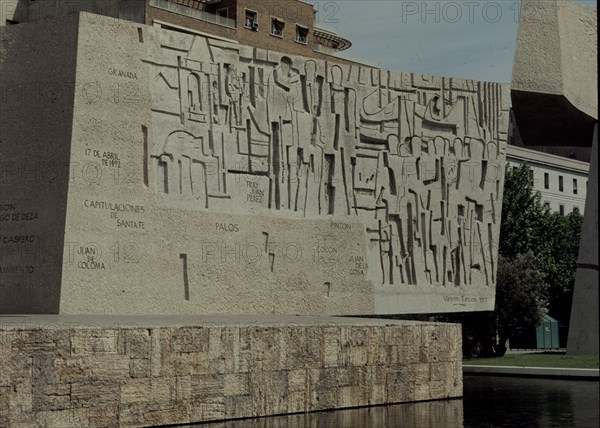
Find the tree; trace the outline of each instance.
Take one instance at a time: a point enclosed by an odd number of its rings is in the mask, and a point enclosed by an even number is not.
[[[534,254],[541,254],[539,250],[545,253],[544,236],[544,218],[545,210],[541,203],[541,195],[533,189],[533,172],[526,163],[516,168],[506,167],[502,212],[502,217],[499,248],[500,255],[513,259],[517,254],[524,254],[531,250]]]
[[[506,168],[499,251],[500,256],[497,279],[497,301],[495,314],[501,345],[514,333],[520,329],[535,326],[532,320],[541,321],[541,314],[547,311],[563,322],[568,323],[569,319],[582,221],[582,216],[576,211],[564,217],[556,213],[551,213],[542,206],[540,193],[533,189],[533,171],[526,163],[516,168]],[[536,284],[524,284],[519,278],[535,279]],[[513,323],[509,318],[510,313],[518,315]],[[527,270],[523,264],[524,260],[531,264]],[[515,290],[517,286],[522,288],[521,291]],[[519,272],[521,277],[514,276]]]
[[[570,320],[570,315],[573,291],[577,266],[577,261],[583,217],[579,212],[575,211],[564,217],[556,213],[545,215],[545,231],[547,250],[546,258],[550,261],[543,269],[546,274],[546,280],[549,285],[548,294],[549,305],[548,310],[551,315],[567,324]]]
[[[506,350],[505,343],[512,335],[537,326],[542,322],[542,315],[547,312],[548,302],[548,285],[544,279],[544,273],[536,268],[536,260],[533,252],[529,251],[524,254],[517,254],[513,259],[499,256],[496,287],[495,320],[499,338],[499,344],[496,350],[497,354],[503,355]]]
[[[499,249],[499,254],[512,259],[519,254],[524,254],[530,251],[535,255],[536,265],[545,273],[550,284],[564,290],[571,288],[574,277],[583,216],[576,211],[564,217],[557,213],[550,213],[541,205],[541,196],[533,187],[533,176],[531,168],[526,163],[516,168],[507,168],[503,198],[502,215]]]

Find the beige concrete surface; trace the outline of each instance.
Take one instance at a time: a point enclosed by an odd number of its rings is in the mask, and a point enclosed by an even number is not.
[[[598,117],[597,80],[597,13],[595,7],[580,4],[570,0],[523,0],[521,7],[517,44],[511,85],[513,109],[523,141],[526,145],[560,145],[591,146],[594,125]]]
[[[82,12],[49,21],[2,28],[3,34],[15,43],[2,64],[1,82],[11,85],[23,84],[22,78],[44,81],[40,70],[54,68],[75,93],[42,112],[16,95],[1,103],[2,115],[20,113],[0,128],[6,162],[29,159],[29,152],[55,141],[69,182],[62,186],[63,200],[46,193],[51,201],[61,201],[58,219],[28,195],[30,185],[20,182],[22,199],[11,186],[0,186],[0,198],[8,215],[33,210],[63,224],[64,232],[41,220],[2,222],[2,247],[6,256],[2,266],[0,313],[127,314],[384,314],[488,310],[493,308],[507,131],[509,93],[507,85],[383,70],[291,56],[183,32],[160,29]],[[43,49],[27,54],[34,37],[47,39],[48,51],[67,49],[77,63],[50,62]],[[39,124],[54,123],[54,110],[65,112],[65,135],[57,135],[50,126],[35,126],[23,133],[24,116],[37,112]],[[76,47],[57,37],[41,32],[53,26],[77,31]],[[46,248],[55,238],[62,261],[50,260]],[[21,235],[36,242],[12,242]],[[56,230],[54,239],[43,235]]]

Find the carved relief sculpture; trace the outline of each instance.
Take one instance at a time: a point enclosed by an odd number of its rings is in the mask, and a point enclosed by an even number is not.
[[[306,58],[293,58],[269,52],[268,57],[244,56],[237,45],[215,42],[196,36],[189,50],[174,57],[166,46],[148,59],[156,93],[171,93],[170,101],[158,96],[152,110],[163,126],[168,117],[169,129],[161,129],[152,143],[149,165],[157,171],[154,191],[179,200],[186,199],[199,211],[211,209],[217,200],[221,209],[253,213],[258,200],[269,211],[316,219],[353,217],[363,223],[369,240],[369,257],[382,284],[460,287],[476,284],[494,285],[506,139],[507,96],[500,84],[386,71],[358,65],[343,65]],[[262,197],[246,199],[227,191],[227,184],[238,176],[254,176],[266,186]],[[170,73],[182,87],[175,88],[163,77]],[[164,103],[175,108],[166,112]]]

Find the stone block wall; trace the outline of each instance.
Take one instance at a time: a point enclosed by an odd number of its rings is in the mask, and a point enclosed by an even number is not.
[[[391,321],[320,318],[247,318],[178,320],[147,322],[138,318],[119,319],[111,318],[91,322],[80,317],[56,318],[44,323],[4,317],[0,325],[0,426],[23,427],[37,426],[78,427],[133,427],[200,422],[392,403],[460,397],[463,392],[459,325]]]

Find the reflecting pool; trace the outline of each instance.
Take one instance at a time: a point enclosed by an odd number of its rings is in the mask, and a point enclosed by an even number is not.
[[[549,379],[474,376],[465,376],[463,405],[464,427],[593,427],[597,428],[599,423],[599,406],[598,402],[599,382]]]
[[[196,427],[213,428],[352,428],[374,427],[465,428],[508,427],[570,427],[597,428],[599,423],[599,408],[598,403],[599,383],[592,381],[581,381],[483,376],[464,376],[464,398],[460,400],[451,400],[324,412],[195,425]]]

